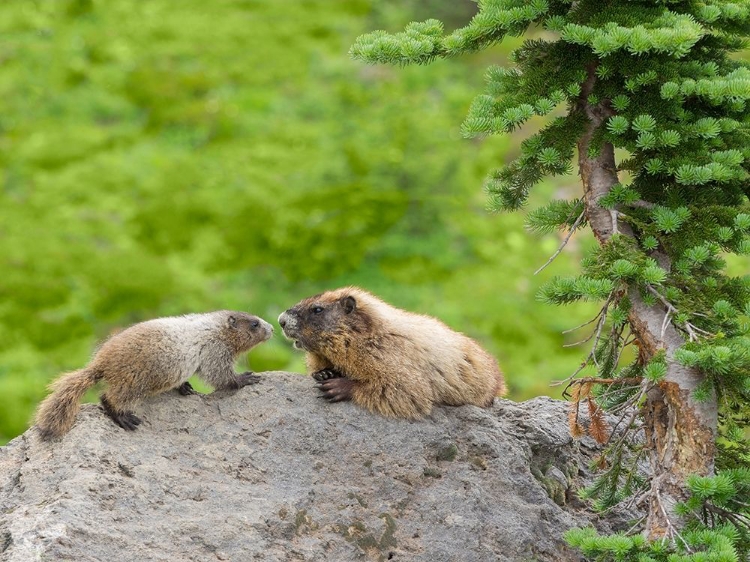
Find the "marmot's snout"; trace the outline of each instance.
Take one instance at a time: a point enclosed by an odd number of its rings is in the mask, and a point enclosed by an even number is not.
[[[266,320],[259,319],[265,334],[264,341],[265,341],[271,338],[274,332],[274,328],[270,323],[265,321]]]
[[[285,336],[290,337],[290,334],[294,332],[297,324],[296,317],[290,314],[290,309],[282,313],[278,318],[278,322],[281,327],[283,332]]]
[[[302,349],[299,339],[298,328],[298,320],[296,315],[292,311],[292,309],[288,309],[281,314],[278,318],[278,321],[284,335],[287,339],[293,341],[294,346],[299,349]]]

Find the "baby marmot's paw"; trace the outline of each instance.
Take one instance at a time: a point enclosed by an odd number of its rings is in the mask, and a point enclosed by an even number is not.
[[[311,375],[314,380],[321,382],[331,379],[345,377],[342,373],[332,368],[326,368],[315,372]]]
[[[250,371],[237,375],[236,383],[237,381],[237,388],[242,388],[249,385],[259,383],[261,380],[261,376],[257,375]]]
[[[348,401],[352,399],[353,388],[355,383],[350,379],[340,376],[337,378],[330,379],[319,383],[317,386],[321,393],[321,397],[331,402]]]
[[[186,381],[179,386],[177,390],[180,394],[184,396],[195,395],[199,395],[202,393],[197,392],[192,386],[190,382]]]

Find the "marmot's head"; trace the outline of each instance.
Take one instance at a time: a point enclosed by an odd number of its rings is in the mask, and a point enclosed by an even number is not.
[[[312,352],[321,352],[333,345],[342,343],[346,345],[351,338],[370,331],[372,319],[366,308],[361,305],[371,296],[359,289],[350,287],[327,292],[304,299],[280,315],[278,320],[285,336],[294,342],[295,347]]]
[[[273,327],[266,321],[256,316],[244,312],[234,311],[222,311],[217,313],[222,326],[221,332],[223,341],[227,342],[235,355],[249,350],[258,344],[267,340],[273,335]]]

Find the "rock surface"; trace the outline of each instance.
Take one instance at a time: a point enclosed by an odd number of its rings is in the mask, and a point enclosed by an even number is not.
[[[412,561],[550,561],[579,560],[560,538],[566,528],[590,524],[603,525],[576,503],[568,484],[584,474],[586,442],[574,444],[567,433],[565,403],[541,397],[521,404],[500,399],[487,411],[473,406],[437,408],[428,419],[418,422],[390,420],[369,414],[351,404],[330,404],[318,398],[310,377],[270,371],[260,383],[232,394],[180,397],[175,391],[143,403],[137,412],[145,421],[136,432],[126,432],[114,425],[96,405],[85,405],[72,431],[58,442],[42,443],[33,428],[0,450],[0,560],[11,562],[40,560],[103,561],[316,561],[377,560]]]

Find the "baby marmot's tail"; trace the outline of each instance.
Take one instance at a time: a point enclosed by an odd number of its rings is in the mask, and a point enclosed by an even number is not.
[[[79,403],[84,393],[101,378],[94,369],[85,368],[80,370],[64,374],[52,383],[49,388],[53,391],[40,405],[36,414],[36,423],[42,439],[48,439],[61,436],[69,431],[73,424],[80,407]]]

